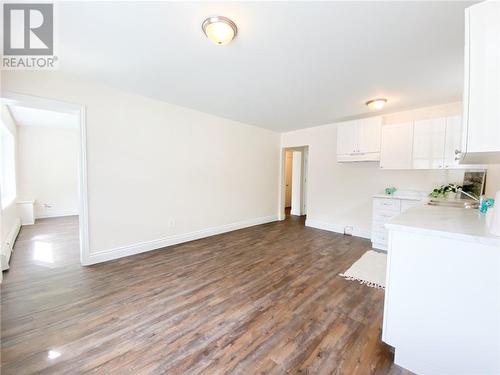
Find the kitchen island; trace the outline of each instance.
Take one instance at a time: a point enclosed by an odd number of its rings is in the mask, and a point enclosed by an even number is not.
[[[418,374],[500,374],[500,238],[489,234],[484,216],[475,210],[461,208],[421,205],[410,209],[390,221],[386,226],[389,231],[389,239],[383,329],[382,340],[395,348],[395,363]]]

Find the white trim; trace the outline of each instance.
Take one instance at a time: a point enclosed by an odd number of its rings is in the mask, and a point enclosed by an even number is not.
[[[38,215],[34,218],[36,219],[54,218],[61,217],[74,216],[78,216],[80,212],[76,211],[59,211],[61,212],[50,213],[52,214]]]
[[[325,230],[342,234],[344,234],[344,230],[345,226],[331,223],[329,223],[308,218],[305,222],[305,226],[323,230]]]
[[[4,104],[9,105],[16,105],[36,109],[41,109],[50,111],[61,112],[71,114],[78,114],[81,108],[80,104],[71,103],[58,100],[41,97],[19,93],[11,91],[2,91],[2,97]]]
[[[378,243],[372,242],[372,248],[375,249],[380,250],[386,252],[387,252],[388,248],[388,245],[383,243]]]
[[[297,213],[290,213],[294,215],[304,215],[307,213],[307,209],[306,205],[309,200],[307,199],[308,189],[306,183],[308,180],[307,176],[309,168],[309,145],[295,146],[283,146],[282,144],[280,155],[279,193],[278,195],[279,199],[278,220],[283,221],[286,217],[285,213],[286,169],[286,151],[298,151],[302,152],[301,177],[301,204],[299,208],[304,212]]]
[[[286,151],[282,146],[280,154],[280,165],[279,184],[278,203],[279,201],[278,212],[278,218],[281,222],[286,219],[285,210],[285,198],[286,200],[285,193],[286,188],[285,186],[286,182],[285,181],[286,175],[285,177],[286,172],[285,168],[286,164]]]
[[[337,233],[344,234],[344,230],[347,225],[331,223],[316,220],[312,219],[306,219],[305,224],[306,226],[314,228],[319,229],[325,230]],[[354,227],[353,232],[353,236],[359,237],[367,239],[371,239],[371,231],[361,229]]]
[[[363,238],[371,240],[371,230],[365,230],[357,228],[354,228],[353,234],[354,236]]]
[[[262,217],[205,229],[183,234],[175,235],[164,238],[128,245],[107,250],[95,252],[91,252],[85,264],[88,265],[107,261],[158,249],[215,235],[230,232],[236,230],[277,221],[278,215],[272,215],[270,216]]]
[[[86,106],[80,106],[80,121],[79,125],[80,129],[80,147],[79,170],[79,228],[80,250],[80,260],[82,265],[90,264],[90,251],[89,228],[88,199],[87,168],[87,147],[86,124]]]

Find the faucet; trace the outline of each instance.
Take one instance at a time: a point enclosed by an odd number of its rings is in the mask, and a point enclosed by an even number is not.
[[[478,198],[471,194],[466,192],[459,188],[458,187],[457,192],[459,192],[469,197],[478,202],[479,202],[482,200]]]

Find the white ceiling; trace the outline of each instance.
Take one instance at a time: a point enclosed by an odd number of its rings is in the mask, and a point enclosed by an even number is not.
[[[455,1],[430,2],[378,2],[67,2],[60,2],[57,12],[58,19],[59,57],[61,70],[84,76],[123,89],[231,119],[280,131],[284,131],[327,123],[340,119],[361,115],[367,112],[364,101],[380,96],[389,98],[387,111],[452,101],[461,99],[463,72],[464,8],[472,3]],[[201,22],[209,15],[224,15],[235,21],[239,28],[238,37],[228,46],[216,46],[203,36]]]
[[[58,128],[77,129],[79,125],[79,117],[75,114],[66,113],[47,110],[14,105],[8,105],[9,109],[14,120],[18,126],[25,127],[47,127]]]

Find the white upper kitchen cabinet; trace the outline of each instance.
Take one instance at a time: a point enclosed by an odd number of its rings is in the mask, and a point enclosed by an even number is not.
[[[380,168],[387,169],[412,169],[413,143],[413,122],[407,122],[409,123],[392,124],[382,126],[381,137]]]
[[[346,122],[338,123],[337,128],[337,155],[346,155],[356,154],[358,147],[358,140],[357,131],[358,133],[357,125],[357,121],[350,121]]]
[[[413,151],[412,163],[413,169],[440,169],[444,168],[444,157],[446,126],[446,119],[445,117],[416,121],[414,122]]]
[[[465,49],[464,110],[464,122],[462,144],[460,148],[462,163],[500,163],[500,2],[490,0],[473,5],[465,10]]]
[[[360,120],[358,124],[358,128],[359,152],[370,153],[380,153],[381,141],[381,117],[373,117]]]
[[[337,162],[376,161],[380,160],[381,125],[382,121],[382,117],[373,117],[363,119],[337,123]]]
[[[456,150],[460,149],[462,130],[462,116],[455,116],[453,117],[446,117],[446,129],[445,142],[443,162],[444,162],[444,168],[449,169],[455,169],[463,167],[459,163],[459,157],[456,153]]]

